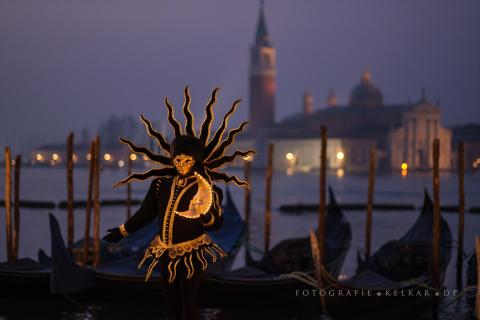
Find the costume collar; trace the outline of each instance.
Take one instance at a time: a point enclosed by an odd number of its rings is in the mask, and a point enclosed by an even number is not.
[[[175,182],[177,186],[179,186],[183,187],[189,183],[196,179],[196,178],[195,174],[193,174],[187,177],[183,177],[179,175],[178,174],[175,178]]]

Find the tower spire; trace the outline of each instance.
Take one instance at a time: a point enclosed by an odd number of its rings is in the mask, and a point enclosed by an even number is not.
[[[426,92],[425,88],[423,88],[421,92],[421,102],[425,102],[427,101]]]
[[[254,131],[259,128],[263,127],[267,127],[275,123],[275,105],[276,71],[276,61],[275,49],[271,43],[267,28],[264,9],[265,5],[263,0],[261,0],[260,5],[259,16],[253,45],[250,50],[250,66],[249,70],[250,78],[249,82],[250,92],[250,130]]]
[[[257,46],[272,47],[272,46],[268,32],[267,27],[265,16],[264,12],[265,2],[264,0],[261,0],[260,7],[259,16],[256,33],[255,43]]]
[[[369,67],[368,67],[363,70],[361,78],[362,83],[370,83],[372,80],[371,72]]]

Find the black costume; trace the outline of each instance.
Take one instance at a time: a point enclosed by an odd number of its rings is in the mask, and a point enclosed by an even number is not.
[[[183,211],[188,209],[191,200],[198,191],[197,175],[193,174],[179,184],[179,176],[158,178],[153,181],[140,209],[125,224],[126,231],[130,233],[135,232],[158,216],[160,217],[159,233],[152,242],[146,252],[141,264],[148,258],[153,258],[146,276],[148,281],[152,270],[158,262],[158,260],[164,253],[169,255],[170,261],[168,265],[169,275],[168,279],[171,283],[175,278],[178,265],[181,261],[186,270],[187,279],[191,277],[195,271],[195,267],[192,262],[194,258],[201,263],[202,270],[206,269],[208,263],[205,255],[210,256],[214,263],[217,259],[217,254],[221,257],[227,255],[210,238],[204,231],[214,231],[219,229],[223,221],[221,205],[222,197],[222,190],[215,186],[213,187],[216,199],[207,213],[195,219],[187,218],[175,213],[175,211]],[[161,195],[170,195],[168,198]]]
[[[146,275],[147,282],[154,268],[159,265],[162,281],[169,305],[177,318],[197,319],[196,295],[201,274],[207,267],[209,260],[213,262],[227,254],[210,239],[206,231],[214,231],[220,228],[223,221],[221,204],[223,196],[221,189],[211,183],[215,180],[221,180],[228,183],[233,182],[240,186],[249,187],[248,183],[216,170],[224,165],[234,160],[236,156],[247,156],[255,151],[237,151],[232,155],[224,156],[225,149],[234,142],[234,137],[242,131],[247,122],[242,123],[239,127],[230,131],[227,138],[221,141],[229,119],[234,112],[240,100],[235,101],[231,108],[224,117],[222,124],[209,141],[210,127],[213,120],[212,109],[216,101],[217,88],[213,92],[211,98],[206,107],[206,118],[203,122],[198,139],[195,133],[193,116],[190,111],[190,97],[187,86],[185,90],[185,100],[183,112],[187,121],[185,127],[186,134],[182,134],[182,128],[175,118],[173,108],[166,98],[165,103],[168,110],[168,119],[175,132],[175,139],[169,145],[161,134],[153,129],[150,122],[142,115],[141,119],[150,135],[156,139],[160,147],[169,153],[170,157],[154,153],[144,147],[138,147],[133,143],[121,137],[122,142],[130,146],[133,151],[142,153],[165,167],[153,169],[143,174],[132,174],[118,184],[128,183],[134,180],[145,180],[150,177],[155,177],[139,210],[125,223],[118,228],[110,229],[110,233],[103,239],[115,242],[135,232],[158,216],[160,217],[159,233],[146,250],[139,267],[147,260],[151,260]]]

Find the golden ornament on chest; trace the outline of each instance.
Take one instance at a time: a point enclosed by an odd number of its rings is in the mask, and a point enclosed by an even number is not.
[[[202,176],[196,172],[194,172],[198,184],[198,188],[197,192],[190,202],[189,205],[189,209],[185,211],[176,211],[175,213],[183,217],[193,219],[198,218],[202,215],[206,214],[210,209],[213,202],[213,194],[212,187],[208,181]]]

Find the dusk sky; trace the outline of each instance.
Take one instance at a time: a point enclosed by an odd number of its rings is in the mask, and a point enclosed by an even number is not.
[[[253,41],[259,10],[259,0],[227,1],[223,0],[169,1],[160,0],[144,1],[106,0],[98,1],[0,0],[0,146],[11,145],[17,148],[21,136],[25,141],[62,142],[70,129],[78,132],[86,125],[93,134],[100,122],[112,115],[138,115],[142,112],[154,121],[166,116],[162,101],[167,95],[177,107],[181,107],[183,87],[188,84],[191,88],[193,111],[198,117],[214,86],[221,86],[218,110],[224,112],[237,97],[244,101],[233,123],[245,120],[248,115],[248,78],[249,48]],[[326,94],[333,86],[341,104],[346,104],[351,88],[358,83],[363,68],[370,67],[375,84],[382,89],[386,105],[419,100],[422,88],[426,88],[427,96],[431,101],[440,101],[445,126],[480,121],[480,0],[444,0],[306,0],[302,1],[269,0],[265,6],[268,29],[277,52],[277,121],[301,110],[301,95],[308,88],[315,98],[315,108],[324,107]]]

